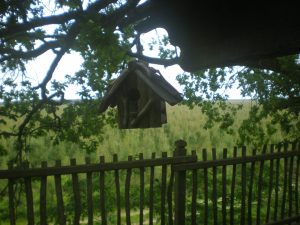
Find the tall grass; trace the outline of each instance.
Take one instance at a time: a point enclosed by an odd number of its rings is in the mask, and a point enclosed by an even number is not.
[[[104,128],[103,141],[94,153],[89,154],[93,159],[98,160],[99,155],[103,155],[110,160],[113,154],[117,153],[120,160],[126,160],[129,154],[134,156],[140,153],[144,153],[144,158],[150,158],[151,153],[156,152],[158,156],[163,152],[167,152],[171,154],[174,148],[174,142],[179,139],[184,139],[188,144],[187,148],[191,150],[195,149],[210,148],[215,147],[218,149],[227,148],[232,149],[238,142],[238,128],[241,123],[247,116],[251,105],[251,101],[245,101],[243,109],[237,113],[234,125],[234,133],[228,134],[224,131],[219,129],[218,124],[209,129],[204,129],[203,127],[207,118],[198,107],[191,109],[185,106],[167,106],[168,123],[159,128],[137,129],[129,129],[121,130],[116,127],[112,127],[108,125]],[[38,164],[42,161],[49,161],[50,164],[58,159],[68,163],[70,158],[77,158],[78,163],[83,163],[87,153],[76,145],[72,143],[62,142],[58,145],[54,145],[48,136],[40,138],[31,140],[30,145],[30,151],[26,152],[26,156],[33,165]],[[8,150],[10,154],[6,157],[0,156],[0,162],[1,168],[6,168],[6,161],[14,156],[12,141],[2,139],[1,142]],[[276,143],[282,139],[282,135],[278,132],[267,138],[269,142]],[[242,101],[231,101],[232,104],[238,104]]]

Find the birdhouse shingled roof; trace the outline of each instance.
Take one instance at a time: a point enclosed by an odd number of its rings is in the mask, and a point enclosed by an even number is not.
[[[113,83],[105,95],[100,105],[99,112],[103,112],[110,106],[114,107],[115,105],[114,100],[115,94],[119,88],[128,76],[133,73],[138,77],[162,99],[171,105],[174,105],[181,101],[182,101],[182,97],[180,93],[169,83],[165,80],[158,70],[148,66],[146,63],[139,61],[133,61],[129,63],[128,68],[124,70],[121,74]]]

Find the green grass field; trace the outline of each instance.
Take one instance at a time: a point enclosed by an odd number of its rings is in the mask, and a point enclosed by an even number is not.
[[[149,158],[152,152],[156,152],[157,155],[161,155],[161,152],[167,152],[171,155],[174,148],[174,142],[179,139],[183,139],[188,143],[187,150],[201,150],[203,147],[208,149],[215,147],[218,149],[226,148],[231,149],[238,143],[238,133],[237,129],[240,123],[246,118],[251,106],[250,101],[243,101],[244,107],[238,114],[235,121],[233,134],[228,134],[220,129],[217,125],[210,129],[204,129],[203,127],[207,117],[202,113],[200,108],[189,109],[187,106],[167,106],[168,123],[159,128],[137,129],[133,129],[121,130],[116,127],[107,126],[104,130],[102,143],[98,146],[97,151],[90,155],[93,159],[97,161],[100,155],[104,155],[107,161],[111,160],[114,153],[118,154],[119,160],[126,160],[129,154],[135,156],[139,153],[143,153],[145,158]],[[26,155],[33,165],[39,165],[41,161],[48,161],[50,165],[56,160],[59,159],[68,164],[70,158],[77,158],[78,162],[83,164],[86,152],[73,143],[64,142],[57,145],[53,145],[49,137],[44,137],[37,139],[32,139],[30,151]],[[268,137],[269,143],[276,143],[282,140],[282,135],[278,132],[271,137]],[[13,152],[10,152],[9,156],[3,157],[0,156],[0,162],[1,168],[6,168],[6,162],[9,157],[13,157]],[[13,144],[8,140],[1,140],[1,142],[8,150],[13,148]],[[238,99],[230,102],[235,104],[242,103]]]

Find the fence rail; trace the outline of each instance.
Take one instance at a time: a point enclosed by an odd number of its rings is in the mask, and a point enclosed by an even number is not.
[[[64,166],[57,160],[55,166],[49,167],[46,162],[42,162],[41,168],[29,168],[29,164],[25,164],[20,168],[12,168],[11,164],[7,170],[0,170],[0,187],[6,187],[6,195],[0,199],[8,203],[8,207],[0,210],[7,211],[7,219],[11,225],[17,224],[21,217],[25,216],[29,225],[38,223],[42,225],[51,223],[60,224],[112,224],[160,224],[165,225],[206,224],[292,224],[300,222],[299,197],[300,149],[298,144],[288,145],[271,145],[270,148],[264,147],[260,153],[255,150],[250,151],[245,148],[219,151],[213,148],[210,155],[205,148],[200,152],[193,151],[191,155],[187,155],[186,144],[183,140],[176,142],[176,148],[172,157],[164,153],[158,159],[153,152],[151,159],[144,159],[143,154],[139,154],[138,159],[129,156],[127,161],[118,161],[118,156],[114,155],[112,162],[106,162],[103,156],[99,158],[99,163],[91,163],[91,159],[87,157],[84,165],[77,165],[75,159],[70,159],[70,165]],[[27,209],[24,213],[21,209],[22,199]],[[54,217],[51,213],[55,209]]]
[[[61,162],[58,160],[55,167],[49,167],[45,166],[40,168],[29,168],[26,163],[20,168],[12,168],[8,170],[0,170],[0,179],[11,179],[31,177],[53,176],[56,175],[64,175],[76,173],[90,173],[104,171],[121,170],[141,168],[162,166],[165,165],[171,165],[180,163],[184,163],[195,162],[197,158],[194,156],[180,156],[178,157],[168,157],[153,159],[141,159],[133,161],[131,160],[126,161],[106,162],[81,165],[76,165],[76,159],[71,159],[74,165],[61,166]],[[45,165],[46,162],[41,162]]]

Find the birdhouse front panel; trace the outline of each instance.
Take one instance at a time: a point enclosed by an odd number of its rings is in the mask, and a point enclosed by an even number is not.
[[[130,121],[133,118],[135,118],[138,112],[138,99],[140,98],[139,93],[139,92],[136,87],[136,83],[137,83],[136,77],[131,74],[129,74],[119,87],[115,94],[115,98],[117,99],[118,117],[119,123],[119,127],[123,129],[129,127]]]
[[[145,82],[138,77],[134,73],[130,73],[124,82],[122,86],[116,94],[118,110],[119,127],[123,129],[130,128],[139,128],[160,127],[166,121],[165,102],[146,85]]]
[[[104,112],[109,105],[113,107],[117,105],[118,111],[118,116],[119,128],[123,129],[134,128],[141,128],[160,127],[167,122],[166,107],[166,100],[169,104],[174,105],[182,99],[179,93],[155,70],[140,62],[132,62],[128,68],[114,82],[108,92],[104,97],[99,110],[100,112]]]

